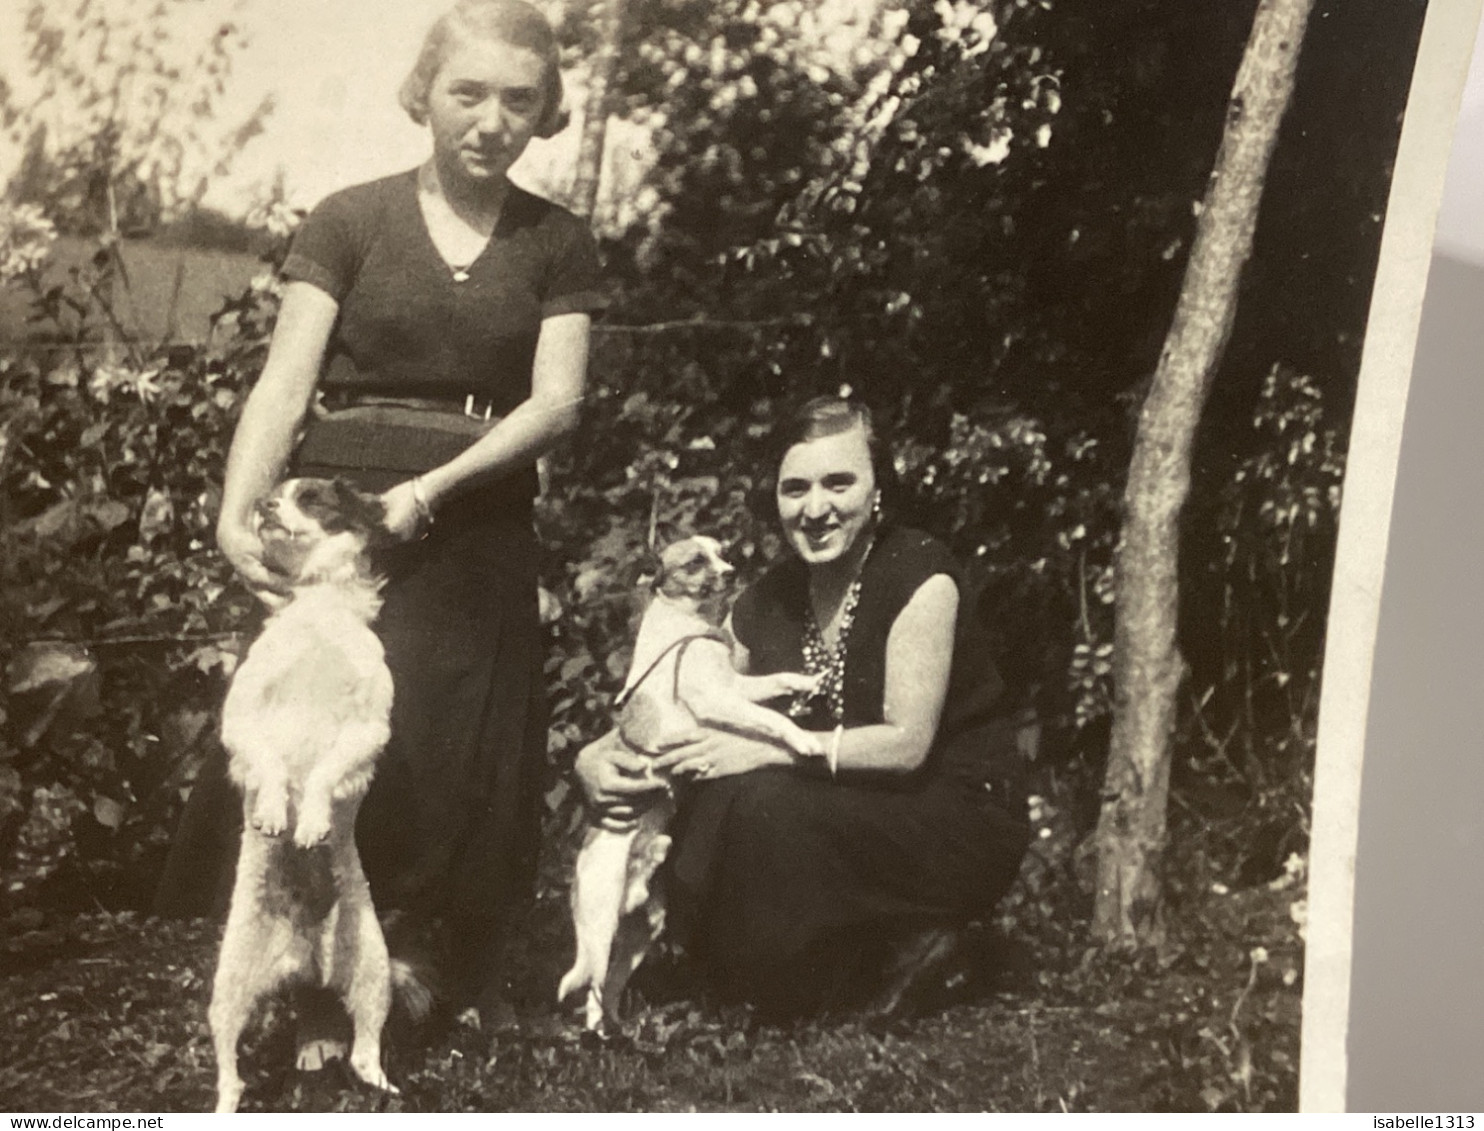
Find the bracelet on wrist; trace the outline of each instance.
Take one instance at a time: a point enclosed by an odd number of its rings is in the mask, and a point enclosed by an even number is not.
[[[837,776],[840,747],[845,727],[842,722],[835,728],[827,754],[827,763],[830,775],[833,780]]]
[[[414,505],[420,518],[425,525],[432,526],[434,521],[434,515],[422,481],[421,476],[415,476],[411,481],[411,489]]]

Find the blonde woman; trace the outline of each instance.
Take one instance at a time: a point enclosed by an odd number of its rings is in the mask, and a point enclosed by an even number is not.
[[[383,495],[395,544],[375,563],[388,579],[378,628],[394,678],[393,736],[359,817],[358,843],[379,911],[395,913],[388,943],[436,959],[437,988],[446,1004],[490,1009],[501,1000],[498,955],[512,912],[530,894],[538,846],[540,782],[545,757],[544,646],[537,613],[537,548],[531,522],[537,459],[573,428],[584,389],[591,314],[602,305],[595,243],[580,218],[513,185],[507,173],[533,138],[550,136],[564,125],[557,41],[542,14],[521,0],[462,0],[435,23],[400,94],[403,107],[430,132],[432,154],[421,167],[335,193],[315,209],[298,233],[282,271],[288,283],[265,367],[244,408],[229,457],[218,534],[220,546],[247,584],[271,604],[282,583],[263,562],[251,519],[254,502],[285,474],[341,474]],[[220,894],[201,890],[201,849],[219,815],[236,805],[213,774],[196,790],[158,900],[161,910],[191,911]]]

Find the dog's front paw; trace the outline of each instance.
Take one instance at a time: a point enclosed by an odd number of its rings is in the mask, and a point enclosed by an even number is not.
[[[790,672],[773,673],[768,678],[773,682],[774,692],[768,698],[776,698],[788,695],[809,694],[816,690],[821,677],[817,674],[812,675]]]
[[[329,807],[307,806],[300,811],[294,837],[295,844],[302,848],[311,848],[324,842],[331,830],[331,815]]]
[[[265,793],[260,793],[253,811],[251,821],[252,827],[267,837],[280,837],[286,830],[288,825],[287,804],[286,796],[272,797]]]

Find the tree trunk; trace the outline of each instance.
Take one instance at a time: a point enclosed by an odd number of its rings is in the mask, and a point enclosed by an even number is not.
[[[594,56],[590,74],[577,162],[571,197],[572,208],[580,215],[591,219],[594,214],[600,186],[609,107],[609,91],[616,72],[625,19],[626,0],[603,0],[601,5],[602,19],[598,48]]]
[[[1158,865],[1164,842],[1176,695],[1184,670],[1177,643],[1179,516],[1189,490],[1192,442],[1212,378],[1220,362],[1234,318],[1241,272],[1250,254],[1266,172],[1291,95],[1301,43],[1313,0],[1261,0],[1232,92],[1224,132],[1202,208],[1173,321],[1142,409],[1124,498],[1125,520],[1118,558],[1114,669],[1116,704],[1102,806],[1095,837],[1098,863],[1094,932],[1106,944],[1128,947],[1157,944],[1163,932]]]

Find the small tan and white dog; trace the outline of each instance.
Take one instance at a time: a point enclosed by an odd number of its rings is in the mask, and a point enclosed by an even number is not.
[[[761,705],[764,701],[813,689],[816,678],[793,673],[746,677],[732,667],[730,645],[721,630],[731,569],[714,538],[695,535],[672,544],[662,552],[652,598],[643,615],[625,685],[618,698],[616,727],[608,739],[654,757],[701,724],[768,738],[806,756],[824,754],[820,741],[782,714]],[[615,1020],[624,986],[664,927],[665,908],[651,881],[671,845],[666,830],[675,810],[668,791],[642,814],[632,829],[620,832],[590,824],[576,860],[571,897],[577,957],[558,987],[558,1000],[586,988],[584,1027],[599,1032]]]
[[[244,826],[233,893],[208,1012],[218,1065],[218,1112],[236,1111],[244,1086],[237,1065],[237,1041],[259,1002],[282,986],[305,983],[334,989],[345,1003],[355,1030],[349,1065],[363,1081],[395,1093],[381,1067],[380,1037],[390,1007],[392,972],[387,949],[355,845],[355,818],[388,737],[393,686],[380,641],[369,626],[381,607],[380,581],[369,573],[364,551],[383,526],[381,502],[338,480],[298,479],[286,481],[257,505],[256,524],[265,563],[293,581],[291,597],[272,614],[236,672],[223,708],[222,739],[229,756],[229,776],[244,792]]]

